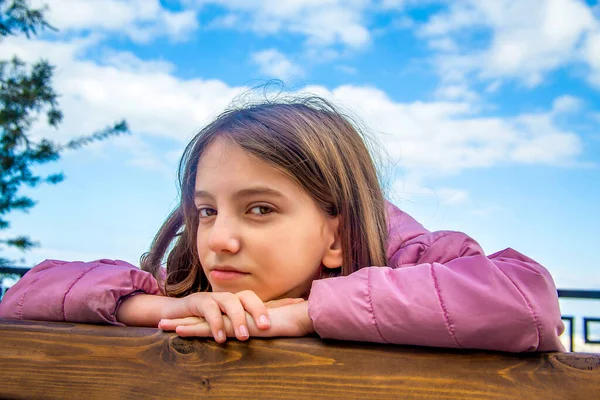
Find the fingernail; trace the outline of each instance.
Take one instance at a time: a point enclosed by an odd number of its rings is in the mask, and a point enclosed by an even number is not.
[[[247,328],[243,325],[242,324],[239,328],[239,333],[241,337],[245,337],[249,336]]]
[[[218,341],[222,341],[221,342],[225,340],[224,330],[223,332],[223,330],[219,330],[217,334],[217,337]]]
[[[268,319],[266,315],[261,315],[259,318],[259,324],[263,326],[269,326],[270,324]]]

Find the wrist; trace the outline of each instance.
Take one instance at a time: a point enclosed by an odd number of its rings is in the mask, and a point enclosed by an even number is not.
[[[128,297],[121,301],[117,309],[116,316],[117,321],[129,326],[157,327],[159,321],[165,317],[169,310],[178,299],[159,295],[152,295],[140,293]]]
[[[299,324],[303,330],[305,335],[309,335],[315,333],[314,326],[309,314],[308,307],[308,301],[307,301],[297,304],[299,309],[298,314],[298,320]]]
[[[309,316],[308,311],[308,302],[304,302],[268,309],[269,316],[271,320],[271,328],[263,332],[258,336],[274,336],[299,337],[309,335],[315,332],[312,321]]]

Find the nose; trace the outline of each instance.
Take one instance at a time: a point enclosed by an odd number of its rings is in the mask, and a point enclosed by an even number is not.
[[[240,244],[239,231],[236,226],[235,219],[224,214],[218,213],[210,230],[208,238],[208,246],[210,250],[217,254],[224,253],[230,253],[234,254],[240,251]]]

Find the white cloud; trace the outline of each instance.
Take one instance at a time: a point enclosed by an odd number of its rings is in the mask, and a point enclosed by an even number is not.
[[[176,13],[162,6],[159,0],[34,0],[33,5],[49,3],[49,20],[62,30],[79,32],[93,30],[97,32],[123,34],[138,42],[147,42],[159,36],[166,36],[174,40],[184,40],[198,29],[197,14],[210,5],[221,7],[226,13],[206,22],[207,28],[236,29],[271,35],[285,33],[302,36],[307,47],[307,60],[317,50],[319,61],[323,51],[336,46],[349,49],[362,49],[371,42],[370,15],[389,11],[400,12],[432,3],[440,3],[446,7],[432,16],[426,23],[416,28],[421,36],[427,39],[429,47],[441,55],[433,60],[439,68],[443,83],[452,85],[466,83],[468,77],[487,80],[516,79],[528,86],[537,86],[548,72],[574,62],[584,62],[590,66],[589,80],[600,87],[600,25],[591,7],[578,0],[518,0],[465,0],[460,2],[400,0],[382,0],[374,2],[367,0],[294,0],[290,1],[268,0],[184,0],[185,9]],[[469,35],[482,29],[488,30],[491,38],[488,43],[474,51]],[[327,54],[326,59],[340,57],[339,50]],[[405,18],[404,14],[398,14],[397,18]]]
[[[496,80],[494,81],[493,81],[485,87],[484,91],[487,93],[495,93],[500,88],[502,84],[500,80]]]
[[[395,204],[402,205],[402,208],[427,226],[439,224],[444,215],[452,208],[459,207],[463,209],[467,206],[471,206],[470,193],[463,189],[446,187],[437,188],[428,184],[428,177],[422,174],[418,171],[408,169],[400,173],[397,171],[385,171],[390,180],[389,184],[384,187],[386,198]]]
[[[587,40],[583,49],[583,56],[590,64],[594,69],[600,69],[600,32],[597,31],[592,34],[588,36]]]
[[[385,9],[400,8],[402,8],[405,4],[405,0],[382,0],[381,3],[381,7]]]
[[[242,23],[240,19],[240,15],[232,14],[228,14],[224,16],[218,16],[214,18],[208,23],[206,25],[206,29],[231,29],[237,26],[241,26]]]
[[[476,0],[447,3],[449,7],[431,17],[428,22],[419,28],[419,34],[428,40],[431,47],[440,51],[439,56],[435,57],[435,64],[440,66],[440,73],[445,81],[456,82],[467,82],[473,78],[486,80],[515,79],[529,87],[540,85],[547,72],[581,61],[586,62],[592,69],[589,80],[596,79],[600,70],[600,46],[598,46],[599,24],[590,7],[580,0],[549,0],[545,1],[531,0],[498,0],[494,1]],[[482,30],[489,32],[490,42],[474,47],[471,37]]]
[[[374,131],[383,132],[379,138],[389,154],[404,167],[437,176],[453,173],[466,169],[514,163],[562,165],[573,161],[582,151],[581,139],[576,134],[563,131],[554,124],[552,112],[543,112],[504,118],[494,117],[478,117],[470,114],[471,109],[468,103],[454,101],[395,103],[379,89],[348,86],[340,86],[330,94],[339,103],[349,106],[372,125]]]
[[[576,134],[572,134],[561,132],[548,132],[542,135],[538,135],[520,140],[520,142],[509,154],[510,160],[518,163],[529,164],[561,164],[562,160],[566,160],[567,163],[572,162],[574,156],[581,153],[583,146],[580,138]]]
[[[4,39],[0,48],[0,59],[8,59],[15,55],[28,62],[34,62],[42,58],[46,59],[52,64],[62,66],[71,62],[75,59],[84,55],[87,50],[99,42],[100,38],[97,34],[84,38],[78,38],[68,41],[63,41],[47,42],[36,39],[29,40],[23,37],[9,37]]]
[[[465,84],[459,83],[461,84],[455,84],[443,85],[436,90],[435,94],[438,98],[450,100],[463,100],[475,103],[479,99],[479,95],[473,91]]]
[[[323,87],[308,87],[307,90],[331,98],[337,103],[356,111],[369,125],[393,160],[410,174],[419,177],[417,183],[429,177],[438,177],[468,169],[515,163],[528,164],[565,165],[574,162],[582,150],[581,140],[576,134],[561,130],[555,123],[553,110],[510,117],[479,117],[469,102],[463,100],[399,103],[392,100],[381,89],[346,85],[330,91]],[[178,78],[172,74],[173,66],[163,61],[142,60],[129,53],[107,53],[99,63],[81,58],[94,41],[75,40],[71,42],[32,40],[28,41],[21,38],[9,38],[3,43],[2,52],[16,52],[29,61],[43,56],[59,66],[56,76],[56,88],[61,95],[60,102],[66,116],[57,137],[64,138],[87,133],[123,118],[127,120],[138,141],[150,136],[167,138],[182,144],[246,88],[230,86],[219,80],[185,79]],[[132,163],[149,168],[161,169],[168,160],[151,161],[155,154],[133,141],[130,147],[139,149],[131,152]],[[564,108],[569,98],[557,98],[555,103]],[[45,133],[40,123],[35,132]]]
[[[343,73],[352,75],[358,73],[358,69],[354,67],[347,65],[337,65],[335,68],[339,71],[343,72]]]
[[[552,111],[555,113],[572,113],[578,111],[582,108],[583,104],[582,100],[574,96],[568,95],[564,95],[559,97],[558,97],[553,101],[552,106]]]
[[[259,65],[261,73],[270,77],[285,80],[295,77],[302,76],[303,72],[301,68],[294,64],[283,54],[275,49],[268,49],[252,54],[252,60]]]
[[[129,163],[140,168],[156,172],[161,173],[168,177],[172,177],[176,168],[176,161],[172,160],[169,153],[165,153],[161,151],[157,151],[151,146],[139,135],[133,135],[129,136],[122,136],[113,139],[109,142],[103,142],[102,145],[110,145],[127,151],[130,155]],[[184,152],[181,150],[179,156]]]
[[[446,52],[454,52],[458,51],[458,47],[454,40],[448,37],[438,37],[428,40],[428,45],[431,49]]]
[[[196,79],[182,80],[172,75],[173,66],[163,61],[143,61],[129,53],[108,52],[101,63],[85,60],[82,56],[95,42],[88,40],[74,40],[70,42],[31,40],[15,37],[4,40],[0,55],[3,59],[8,55],[17,54],[28,62],[44,57],[58,66],[55,77],[55,88],[61,95],[59,102],[66,114],[63,123],[55,138],[60,139],[88,133],[125,117],[134,133],[166,137],[179,141],[184,141],[217,112],[223,109],[242,88],[229,86],[221,81]],[[40,123],[36,128],[37,133],[44,133],[47,129]]]
[[[173,40],[184,40],[199,27],[195,10],[186,10],[179,12],[173,12],[162,7],[159,0],[34,0],[31,4],[35,7],[39,7],[45,4],[49,6],[47,17],[51,24],[63,32],[76,31],[74,32],[93,30],[97,32],[106,32],[124,34],[137,42],[145,43],[159,36],[166,36]]]
[[[133,53],[124,51],[118,52],[110,50],[105,50],[102,60],[102,64],[112,66],[122,71],[127,71],[137,73],[161,73],[170,74],[175,70],[175,66],[170,62],[158,60],[142,60],[136,57]]]
[[[369,0],[293,0],[287,1],[269,0],[186,0],[186,4],[202,7],[210,4],[220,6],[226,9],[228,14],[207,23],[212,27],[222,27],[253,31],[262,34],[277,34],[282,32],[301,35],[306,38],[306,45],[319,47],[339,44],[353,48],[360,48],[366,46],[370,41],[370,33],[363,20],[363,13],[371,5]]]
[[[591,84],[600,89],[600,28],[593,33],[589,35],[581,52],[582,58],[589,64],[590,68],[590,72],[588,78]]]
[[[453,205],[460,205],[466,203],[469,199],[469,195],[467,191],[458,189],[450,188],[440,188],[438,191],[441,199],[444,204]]]

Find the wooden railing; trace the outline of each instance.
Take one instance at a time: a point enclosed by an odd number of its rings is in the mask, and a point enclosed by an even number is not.
[[[129,328],[63,323],[0,320],[0,398],[19,398],[126,399],[131,398],[274,399],[359,399],[410,398],[453,399],[585,399],[598,398],[600,391],[600,354],[568,353],[536,353],[520,354],[329,341],[312,338],[230,341],[221,346],[212,340],[180,338],[176,335],[149,328]]]

